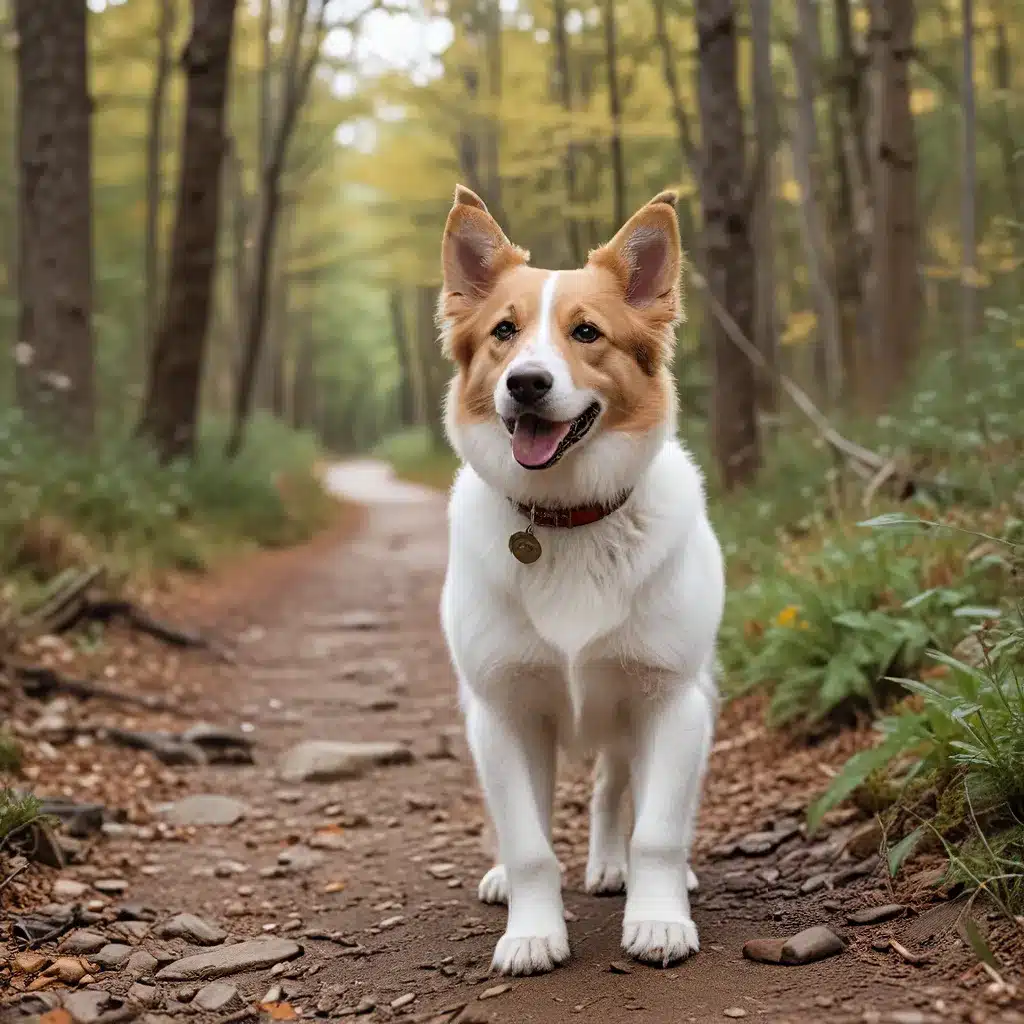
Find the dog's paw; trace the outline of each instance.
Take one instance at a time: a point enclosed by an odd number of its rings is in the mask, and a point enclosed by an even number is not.
[[[585,888],[587,892],[596,895],[608,895],[619,894],[625,891],[628,872],[626,861],[601,861],[594,863],[588,863],[585,878]]]
[[[686,918],[678,922],[652,921],[628,921],[623,924],[622,947],[628,955],[642,961],[666,966],[688,957],[699,950],[698,932],[692,920]]]
[[[507,875],[504,865],[498,864],[491,868],[482,878],[478,887],[478,897],[481,902],[487,904],[508,904],[508,884]]]
[[[699,880],[693,871],[687,868],[687,879],[686,883],[688,892],[693,892],[699,889]]]
[[[547,935],[535,936],[516,936],[505,934],[495,948],[491,967],[493,971],[506,975],[528,975],[548,972],[568,960],[570,953],[567,931],[564,926],[559,930]]]

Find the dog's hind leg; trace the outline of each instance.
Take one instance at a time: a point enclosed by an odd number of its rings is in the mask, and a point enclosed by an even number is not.
[[[506,974],[532,974],[550,970],[570,957],[561,893],[561,875],[549,836],[555,772],[555,735],[550,723],[496,708],[468,693],[464,698],[468,738],[498,840],[499,851],[507,885],[509,910],[506,931],[494,950],[493,969]]]
[[[609,747],[602,750],[598,756],[594,772],[594,785],[590,808],[590,828],[588,857],[585,880],[586,891],[595,894],[616,894],[625,890],[628,871],[628,825],[624,799],[629,781],[629,764],[624,752]]]

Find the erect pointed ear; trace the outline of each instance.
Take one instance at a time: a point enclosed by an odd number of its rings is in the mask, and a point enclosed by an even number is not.
[[[607,244],[591,253],[588,262],[611,270],[619,280],[626,302],[642,310],[664,300],[672,306],[672,316],[678,316],[680,279],[682,255],[678,223],[675,208],[678,196],[673,190],[661,193],[636,212]]]
[[[471,301],[481,299],[489,293],[499,275],[511,266],[527,262],[528,254],[511,243],[491,216],[482,200],[472,191],[460,185],[456,189],[453,206],[448,216],[442,244],[443,289],[448,296],[458,296]]]

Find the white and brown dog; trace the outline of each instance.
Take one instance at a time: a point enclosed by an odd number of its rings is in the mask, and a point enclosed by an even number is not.
[[[688,860],[704,769],[711,744],[717,698],[712,668],[724,596],[722,552],[708,520],[700,472],[675,437],[675,393],[669,366],[680,309],[681,247],[673,193],[662,193],[638,211],[581,269],[555,273],[528,266],[528,254],[511,244],[477,195],[459,186],[443,238],[444,285],[438,308],[445,350],[457,366],[445,413],[449,439],[463,462],[451,493],[449,562],[442,598],[442,623],[458,677],[471,749],[497,836],[500,861],[479,883],[482,901],[508,903],[508,925],[494,952],[493,969],[514,975],[547,971],[570,957],[559,868],[551,843],[551,822],[557,746],[597,752],[586,885],[591,893],[627,892],[622,941],[627,954],[666,965],[699,949],[687,891],[696,885]]]

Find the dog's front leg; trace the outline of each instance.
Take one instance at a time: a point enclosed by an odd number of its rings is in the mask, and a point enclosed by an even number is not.
[[[624,916],[622,945],[626,952],[639,959],[666,965],[698,951],[698,933],[691,918],[687,883],[689,850],[704,769],[711,744],[713,720],[711,706],[699,682],[687,682],[652,706],[642,729],[634,764],[636,819],[630,847],[628,893]]]
[[[498,841],[498,847],[508,886],[508,917],[506,930],[495,949],[491,968],[505,974],[534,974],[548,971],[569,958],[568,936],[564,919],[559,866],[547,834],[555,766],[555,738],[549,722],[495,708],[471,695],[465,701],[468,737]]]

